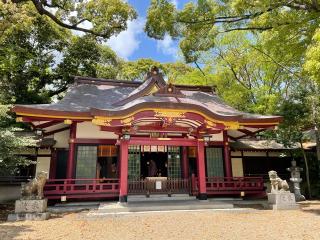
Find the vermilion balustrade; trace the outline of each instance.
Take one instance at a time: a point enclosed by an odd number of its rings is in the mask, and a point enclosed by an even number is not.
[[[129,194],[161,194],[159,193],[166,194],[188,193],[190,192],[190,190],[189,179],[172,179],[162,180],[161,183],[161,188],[157,189],[156,184],[157,180],[142,179],[140,180],[134,180],[129,181],[128,186],[128,190]]]
[[[119,179],[109,178],[107,179],[48,179],[44,188],[44,194],[46,198],[51,199],[60,199],[62,195],[68,198],[110,198],[119,196]]]
[[[263,178],[261,177],[206,177],[206,187],[208,195],[234,195],[239,194],[243,191],[245,195],[259,194],[261,195],[265,192]],[[192,174],[191,183],[192,194],[195,195],[198,193],[198,178],[193,175]]]

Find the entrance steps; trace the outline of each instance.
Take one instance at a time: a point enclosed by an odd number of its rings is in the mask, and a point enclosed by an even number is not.
[[[145,195],[129,195],[127,199],[128,203],[142,202],[146,202],[169,201],[183,201],[196,200],[196,198],[195,196],[191,196],[188,194],[172,194],[170,197],[166,194],[152,194],[148,197]]]
[[[152,201],[146,202],[146,201],[122,203],[101,203],[98,209],[91,212],[89,215],[92,214],[97,216],[99,215],[104,216],[102,215],[107,215],[120,213],[141,212],[152,212],[165,211],[188,210],[194,210],[217,209],[233,209],[234,207],[232,203],[221,201],[222,202],[217,201],[201,200],[194,199],[192,200],[177,200],[169,201],[171,200],[161,201]]]

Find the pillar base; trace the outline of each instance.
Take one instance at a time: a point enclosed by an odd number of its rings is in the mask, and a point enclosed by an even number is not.
[[[198,195],[198,199],[201,200],[207,200],[207,194],[205,193],[201,193]]]
[[[127,203],[127,195],[123,196],[119,196],[119,202],[125,203],[126,201]]]

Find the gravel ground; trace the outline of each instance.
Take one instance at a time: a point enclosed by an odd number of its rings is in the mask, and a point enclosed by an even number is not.
[[[249,211],[213,211],[175,212],[155,213],[120,215],[93,219],[84,217],[84,213],[76,213],[56,216],[47,221],[42,221],[38,222],[34,221],[18,222],[11,223],[5,222],[0,222],[0,240],[18,239],[43,240],[59,239],[68,240],[115,239],[119,240],[136,239],[199,239],[203,240],[208,239],[212,240],[216,239],[223,240],[264,239],[299,240],[320,240],[320,201],[304,202],[302,210],[282,211],[261,210]]]

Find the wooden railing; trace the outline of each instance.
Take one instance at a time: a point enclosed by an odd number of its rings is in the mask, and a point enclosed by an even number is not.
[[[48,179],[44,188],[44,194],[46,198],[51,199],[60,199],[62,195],[67,197],[65,198],[111,198],[119,196],[119,179],[110,178],[108,179]]]
[[[263,177],[206,177],[206,189],[208,195],[237,195],[242,192],[246,195],[260,194],[263,195],[265,191],[264,186]],[[192,194],[195,195],[198,193],[198,180],[196,176],[192,176],[191,180],[191,184]]]
[[[128,183],[128,193],[131,194],[141,194],[145,195],[154,194],[166,194],[189,193],[190,191],[190,187],[189,183],[190,183],[189,179],[172,179],[162,180],[161,183],[161,188],[157,188],[156,183],[156,182],[160,180],[152,180],[143,179],[139,180],[134,180],[136,181],[130,180]]]

